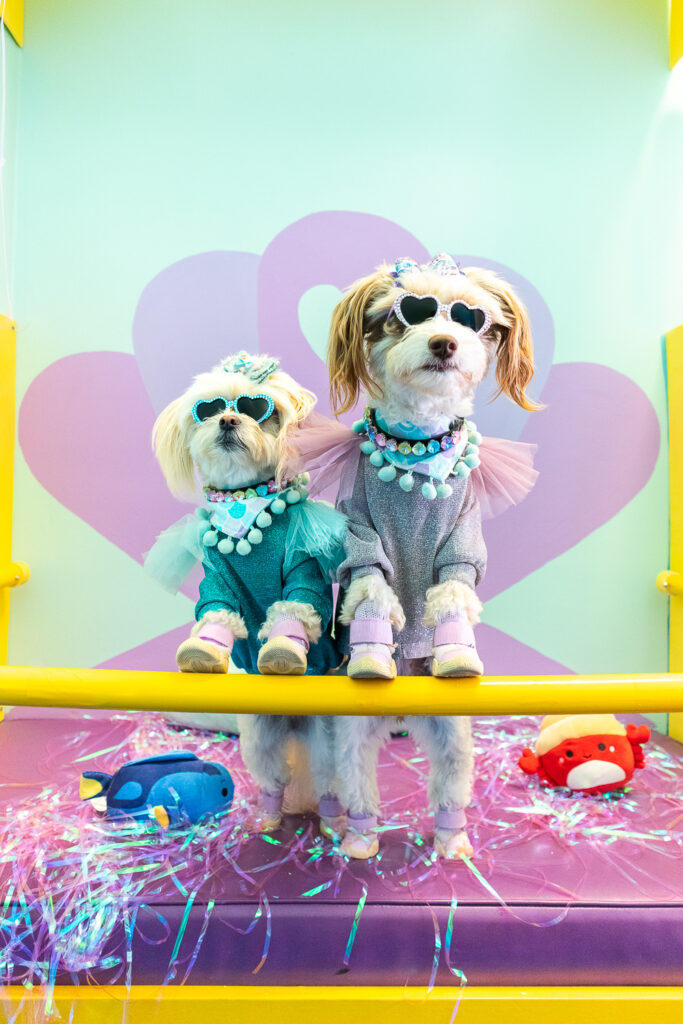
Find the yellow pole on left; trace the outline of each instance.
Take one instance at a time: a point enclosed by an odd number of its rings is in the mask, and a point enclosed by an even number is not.
[[[9,621],[10,589],[25,582],[29,575],[29,569],[25,563],[12,560],[13,475],[14,465],[16,362],[16,323],[5,316],[0,316],[0,665],[6,665]]]

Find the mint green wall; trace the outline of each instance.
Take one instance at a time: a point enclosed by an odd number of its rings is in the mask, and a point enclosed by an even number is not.
[[[310,211],[334,209],[372,212],[399,222],[430,248],[474,253],[515,267],[541,291],[556,321],[556,360],[603,362],[638,381],[666,423],[659,335],[683,319],[681,203],[683,160],[683,71],[667,71],[667,2],[455,0],[349,0],[343,3],[120,0],[116,2],[32,0],[27,6],[20,89],[18,223],[14,295],[19,329],[19,398],[39,371],[66,353],[103,349],[131,351],[131,319],[142,288],[164,266],[191,253],[220,248],[261,252],[279,230]],[[489,604],[485,620],[579,671],[646,671],[666,668],[666,601],[654,590],[654,576],[667,562],[666,454],[637,498],[596,533]],[[94,664],[191,618],[190,601],[161,594],[125,555],[57,503],[38,484],[18,455],[14,554],[34,563],[32,583],[14,598],[10,660],[35,663],[35,628],[48,636],[50,664]]]

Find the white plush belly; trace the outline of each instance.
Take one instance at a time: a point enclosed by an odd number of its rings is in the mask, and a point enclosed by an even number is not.
[[[578,765],[570,771],[567,780],[567,787],[576,790],[611,784],[622,781],[626,778],[626,774],[620,766],[614,763],[600,760],[590,760]]]

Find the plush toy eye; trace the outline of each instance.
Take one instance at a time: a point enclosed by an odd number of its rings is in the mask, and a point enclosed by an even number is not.
[[[223,797],[227,797],[228,793],[228,789],[227,788],[223,788],[221,792],[221,793]]]
[[[565,752],[567,757],[571,757],[570,758],[574,756],[574,754],[572,750],[568,750]]]
[[[603,751],[607,748],[606,747],[604,743],[599,743],[598,745],[598,749],[602,751]]]

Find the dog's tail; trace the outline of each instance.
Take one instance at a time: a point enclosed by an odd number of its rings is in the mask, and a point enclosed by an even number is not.
[[[287,761],[291,771],[291,780],[285,791],[283,809],[285,813],[298,814],[317,811],[318,801],[313,784],[307,746],[293,737],[289,742],[287,750]]]

